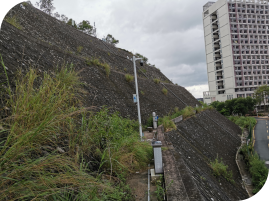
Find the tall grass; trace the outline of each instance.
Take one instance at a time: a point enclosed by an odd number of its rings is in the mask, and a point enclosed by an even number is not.
[[[5,130],[0,133],[0,174],[1,178],[0,187],[0,200],[98,200],[102,199],[131,200],[129,189],[123,184],[125,175],[145,167],[152,157],[152,148],[148,143],[139,141],[138,128],[138,123],[121,117],[117,113],[111,114],[104,108],[96,113],[88,110],[91,108],[81,108],[78,95],[80,84],[78,74],[70,67],[63,67],[56,72],[54,76],[45,73],[42,78],[32,69],[25,75],[19,74],[15,90],[11,95],[8,103],[13,115],[1,121]],[[110,182],[106,182],[108,177]],[[63,151],[59,152],[60,147]]]

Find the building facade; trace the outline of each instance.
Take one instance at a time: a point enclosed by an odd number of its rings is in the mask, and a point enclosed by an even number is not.
[[[209,103],[216,101],[225,101],[233,98],[253,96],[255,89],[260,85],[269,84],[269,55],[268,51],[269,43],[269,25],[268,0],[219,0],[216,2],[209,2],[203,6],[203,19],[205,46],[209,91],[203,93],[204,102]]]

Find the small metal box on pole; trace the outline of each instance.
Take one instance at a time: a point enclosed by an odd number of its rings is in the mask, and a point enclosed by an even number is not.
[[[137,95],[135,94],[133,94],[133,102],[136,103],[137,103]]]
[[[161,174],[163,173],[163,169],[162,154],[161,148],[162,144],[161,141],[153,141],[152,144],[154,155],[154,162],[155,174]]]

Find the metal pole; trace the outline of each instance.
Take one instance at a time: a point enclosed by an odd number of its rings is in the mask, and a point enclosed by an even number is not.
[[[135,79],[136,92],[137,100],[137,105],[138,115],[139,125],[139,129],[141,140],[142,142],[142,126],[141,122],[140,107],[139,99],[138,86],[137,80],[136,65],[135,63],[136,59],[134,55],[133,58],[134,71]]]

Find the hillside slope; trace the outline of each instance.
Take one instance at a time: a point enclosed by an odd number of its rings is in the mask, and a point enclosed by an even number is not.
[[[55,71],[56,67],[69,63],[73,63],[74,68],[80,72],[81,80],[84,84],[84,89],[89,92],[83,96],[84,100],[85,106],[101,106],[106,105],[110,107],[112,111],[119,111],[123,117],[129,116],[134,119],[138,118],[136,105],[132,101],[132,96],[135,92],[135,87],[134,82],[128,83],[125,79],[125,74],[129,73],[133,76],[133,64],[126,57],[132,57],[131,53],[109,45],[98,39],[85,34],[29,5],[24,10],[17,5],[7,14],[6,18],[15,16],[22,28],[21,30],[4,21],[3,21],[0,34],[0,52],[7,67],[8,75],[11,81],[19,68],[24,72],[30,67],[34,67],[41,73]],[[172,84],[157,68],[146,65],[142,67],[137,63],[137,65],[140,69],[138,72],[138,81],[141,105],[141,116],[144,123],[148,117],[154,111],[161,116],[166,114],[175,107],[182,109],[187,105],[194,106],[199,103],[185,88]],[[109,64],[111,71],[109,77],[107,77],[103,68],[93,65],[87,65],[86,61],[94,58],[98,58],[100,62]],[[157,84],[153,82],[153,78],[157,78],[165,83]],[[168,91],[168,95],[164,95],[161,90],[166,87]],[[4,74],[1,74],[1,80],[5,80]],[[82,51],[77,50],[79,46],[83,47]],[[3,72],[2,67],[0,72]]]
[[[240,200],[247,199],[248,195],[246,191],[242,186],[242,179],[235,160],[236,153],[241,143],[239,135],[241,133],[240,128],[229,121],[220,114],[214,110],[206,110],[192,117],[178,123],[176,130],[165,133],[165,138],[168,143],[173,145],[174,151],[170,152],[174,155],[176,165],[179,170],[182,180],[186,190],[189,200],[213,200],[221,201]],[[214,162],[216,158],[223,161],[224,164],[228,166],[228,171],[232,171],[234,183],[227,180],[223,176],[217,177],[213,175],[213,172],[210,166],[210,162]],[[170,197],[173,197],[173,192],[170,192]]]

